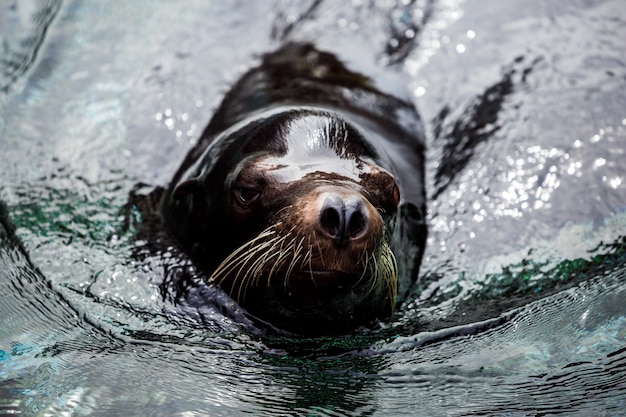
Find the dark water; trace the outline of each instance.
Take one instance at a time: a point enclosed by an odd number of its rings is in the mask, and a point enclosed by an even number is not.
[[[0,232],[0,414],[53,415],[152,415],[157,416],[234,415],[538,415],[610,416],[626,414],[626,137],[626,4],[621,0],[441,1],[178,2],[158,1],[49,1],[0,1],[0,199],[3,203]],[[384,87],[413,98],[426,122],[428,140],[429,244],[418,284],[394,319],[378,328],[336,338],[305,340],[264,337],[247,331],[216,307],[202,312],[205,323],[173,314],[174,307],[161,297],[162,263],[138,264],[130,254],[142,248],[122,226],[121,208],[134,184],[165,185],[217,106],[228,86],[266,51],[286,40],[312,40],[382,82]]]

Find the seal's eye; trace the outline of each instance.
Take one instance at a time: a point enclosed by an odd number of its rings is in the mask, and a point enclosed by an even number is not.
[[[395,182],[394,183],[392,189],[392,195],[393,201],[396,206],[399,204],[400,200],[400,192],[399,188]]]
[[[235,187],[235,193],[239,201],[244,204],[249,204],[255,201],[260,195],[261,191],[257,189],[244,187]]]

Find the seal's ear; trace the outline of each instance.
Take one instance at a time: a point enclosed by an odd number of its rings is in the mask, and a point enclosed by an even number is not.
[[[202,206],[206,204],[205,197],[205,191],[202,182],[197,179],[189,179],[177,184],[171,194],[170,200],[172,207],[176,210],[184,207],[184,210],[189,212],[193,210],[206,210],[206,207]]]
[[[176,200],[180,200],[186,197],[192,197],[196,195],[202,191],[202,187],[200,182],[196,179],[190,179],[177,184],[172,193],[172,199]]]
[[[196,251],[195,246],[202,242],[202,246],[209,244],[203,240],[210,236],[209,230],[215,227],[211,224],[208,204],[205,198],[205,192],[203,184],[200,180],[193,178],[174,185],[169,195],[163,202],[162,216],[168,228],[172,233],[176,237],[185,245],[187,250],[191,250]]]

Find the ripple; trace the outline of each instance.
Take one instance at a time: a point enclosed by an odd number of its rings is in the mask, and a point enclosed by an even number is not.
[[[16,82],[26,74],[28,70],[32,68],[37,59],[39,51],[46,38],[47,33],[61,7],[62,1],[48,0],[43,2],[33,4],[32,2],[25,1],[17,3],[4,5],[1,21],[4,33],[0,33],[0,39],[4,38],[4,44],[3,57],[0,61],[0,91],[6,93],[10,91]]]

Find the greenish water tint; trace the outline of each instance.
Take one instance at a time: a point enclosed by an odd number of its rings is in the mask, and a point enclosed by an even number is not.
[[[623,162],[626,139],[625,11],[620,0],[532,1],[523,5],[493,1],[420,0],[405,2],[250,2],[246,3],[139,1],[129,2],[8,2],[0,5],[0,38],[6,52],[0,65],[0,414],[45,415],[317,415],[433,416],[496,415],[621,415],[626,407],[626,168]],[[197,291],[198,304],[184,305],[166,298],[161,290],[166,273],[194,266],[176,264],[175,249],[156,258],[125,223],[124,209],[131,189],[141,182],[145,192],[167,183],[204,127],[229,85],[264,53],[286,40],[313,40],[393,91],[416,102],[428,132],[429,241],[419,281],[391,321],[343,336],[307,339],[265,334],[247,324],[226,296],[207,287]]]

